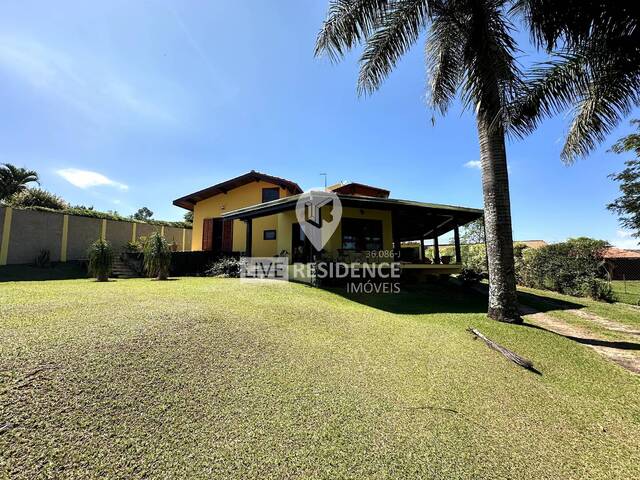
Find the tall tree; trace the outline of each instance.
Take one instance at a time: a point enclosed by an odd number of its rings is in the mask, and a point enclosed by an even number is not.
[[[39,178],[37,172],[6,163],[7,164],[0,165],[0,200],[4,200],[12,196],[17,193],[24,191],[29,183],[39,183]]]
[[[143,207],[139,209],[132,215],[132,218],[136,220],[145,221],[152,218],[153,214],[153,211],[146,207]]]
[[[636,158],[625,161],[625,168],[622,172],[610,175],[611,178],[619,183],[619,187],[622,195],[613,202],[607,206],[608,209],[618,214],[620,218],[620,223],[626,228],[632,229],[634,237],[640,237],[640,120],[633,120],[631,123],[637,126],[638,132],[630,134],[620,139],[612,146],[611,150],[616,153],[634,152]]]
[[[444,115],[459,92],[466,107],[475,111],[480,151],[490,286],[488,316],[497,320],[516,323],[521,322],[517,302],[508,178],[505,143],[506,109],[516,88],[520,74],[514,59],[516,45],[511,34],[513,28],[509,18],[509,2],[498,0],[331,0],[327,18],[317,38],[316,55],[326,53],[333,59],[339,59],[351,48],[363,42],[364,51],[361,57],[358,90],[361,95],[374,92],[393,69],[403,54],[416,42],[423,31],[427,30],[426,51],[429,101],[433,108]]]
[[[538,64],[531,69],[526,87],[516,102],[511,107],[512,132],[522,137],[534,130],[544,118],[569,110],[572,119],[561,155],[562,160],[569,164],[592,151],[635,107],[640,106],[640,2],[615,0],[516,0],[516,9],[524,15],[531,30],[532,37],[537,46],[543,47],[554,55],[550,61]]]

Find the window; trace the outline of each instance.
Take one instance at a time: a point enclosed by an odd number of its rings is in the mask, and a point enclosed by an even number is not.
[[[264,230],[263,233],[263,239],[266,240],[276,240],[276,230]]]
[[[267,202],[279,199],[279,188],[275,187],[277,188],[263,188],[262,191],[262,203]]]
[[[381,251],[383,248],[382,235],[382,220],[374,220],[347,218],[342,218],[342,247],[344,250],[361,251]]]

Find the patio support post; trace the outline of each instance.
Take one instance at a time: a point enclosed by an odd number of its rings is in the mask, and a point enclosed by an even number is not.
[[[461,250],[460,241],[459,228],[457,224],[457,222],[454,227],[454,234],[455,256],[455,262],[458,264],[462,263]]]
[[[438,229],[434,230],[433,242],[434,252],[434,264],[439,264],[441,263],[439,247],[437,231],[437,230]]]
[[[425,247],[424,243],[425,239],[424,236],[421,236],[420,241],[420,258],[423,263],[425,259]]]
[[[248,257],[252,256],[252,219],[250,218],[245,220],[246,226],[246,236],[245,251],[245,255]]]
[[[393,261],[400,261],[400,256],[401,248],[400,241],[398,237],[397,220],[397,215],[392,211],[392,235],[393,251],[394,257]]]

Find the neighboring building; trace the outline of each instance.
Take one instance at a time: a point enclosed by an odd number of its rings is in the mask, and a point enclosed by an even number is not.
[[[287,254],[291,262],[309,262],[318,254],[305,237],[295,215],[295,207],[302,190],[295,182],[253,171],[248,173],[175,200],[173,204],[194,211],[192,250],[209,250],[223,254],[244,254],[249,256],[264,257]],[[400,242],[430,239],[453,232],[459,246],[458,228],[480,217],[483,210],[394,199],[389,198],[389,191],[381,188],[350,182],[326,188],[337,194],[343,206],[342,220],[322,251],[324,256],[356,262],[364,260],[365,253],[377,251],[400,252]],[[429,268],[452,273],[461,269],[459,254],[456,264],[448,265],[426,265],[421,262],[419,268]],[[326,207],[322,209],[323,218],[329,218],[330,210]]]
[[[603,254],[603,258],[605,262],[605,267],[607,270],[611,280],[640,280],[640,250],[629,250],[612,247],[605,249]]]

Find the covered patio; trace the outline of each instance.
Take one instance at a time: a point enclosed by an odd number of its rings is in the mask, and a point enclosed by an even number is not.
[[[401,268],[409,270],[422,270],[437,274],[459,272],[462,266],[459,229],[466,224],[481,217],[484,212],[480,209],[385,198],[366,197],[354,195],[337,194],[344,211],[357,212],[364,215],[368,212],[383,212],[390,221],[385,233],[391,236],[391,242],[384,242],[392,245],[393,257],[387,261],[400,260]],[[301,194],[224,213],[221,217],[226,220],[243,220],[247,226],[245,255],[252,256],[254,238],[253,231],[253,221],[258,218],[295,211],[296,204]],[[443,263],[437,238],[453,231],[454,251],[454,263]],[[420,242],[420,258],[409,261],[401,260],[400,251],[402,242]],[[426,260],[425,241],[433,241],[433,258],[430,262]],[[343,252],[343,239],[338,239],[340,247],[331,252],[339,257]],[[315,261],[319,252],[310,249],[308,261]],[[332,206],[324,206],[322,210],[331,211]],[[361,262],[353,261],[354,267]],[[347,215],[343,214],[342,222]]]

